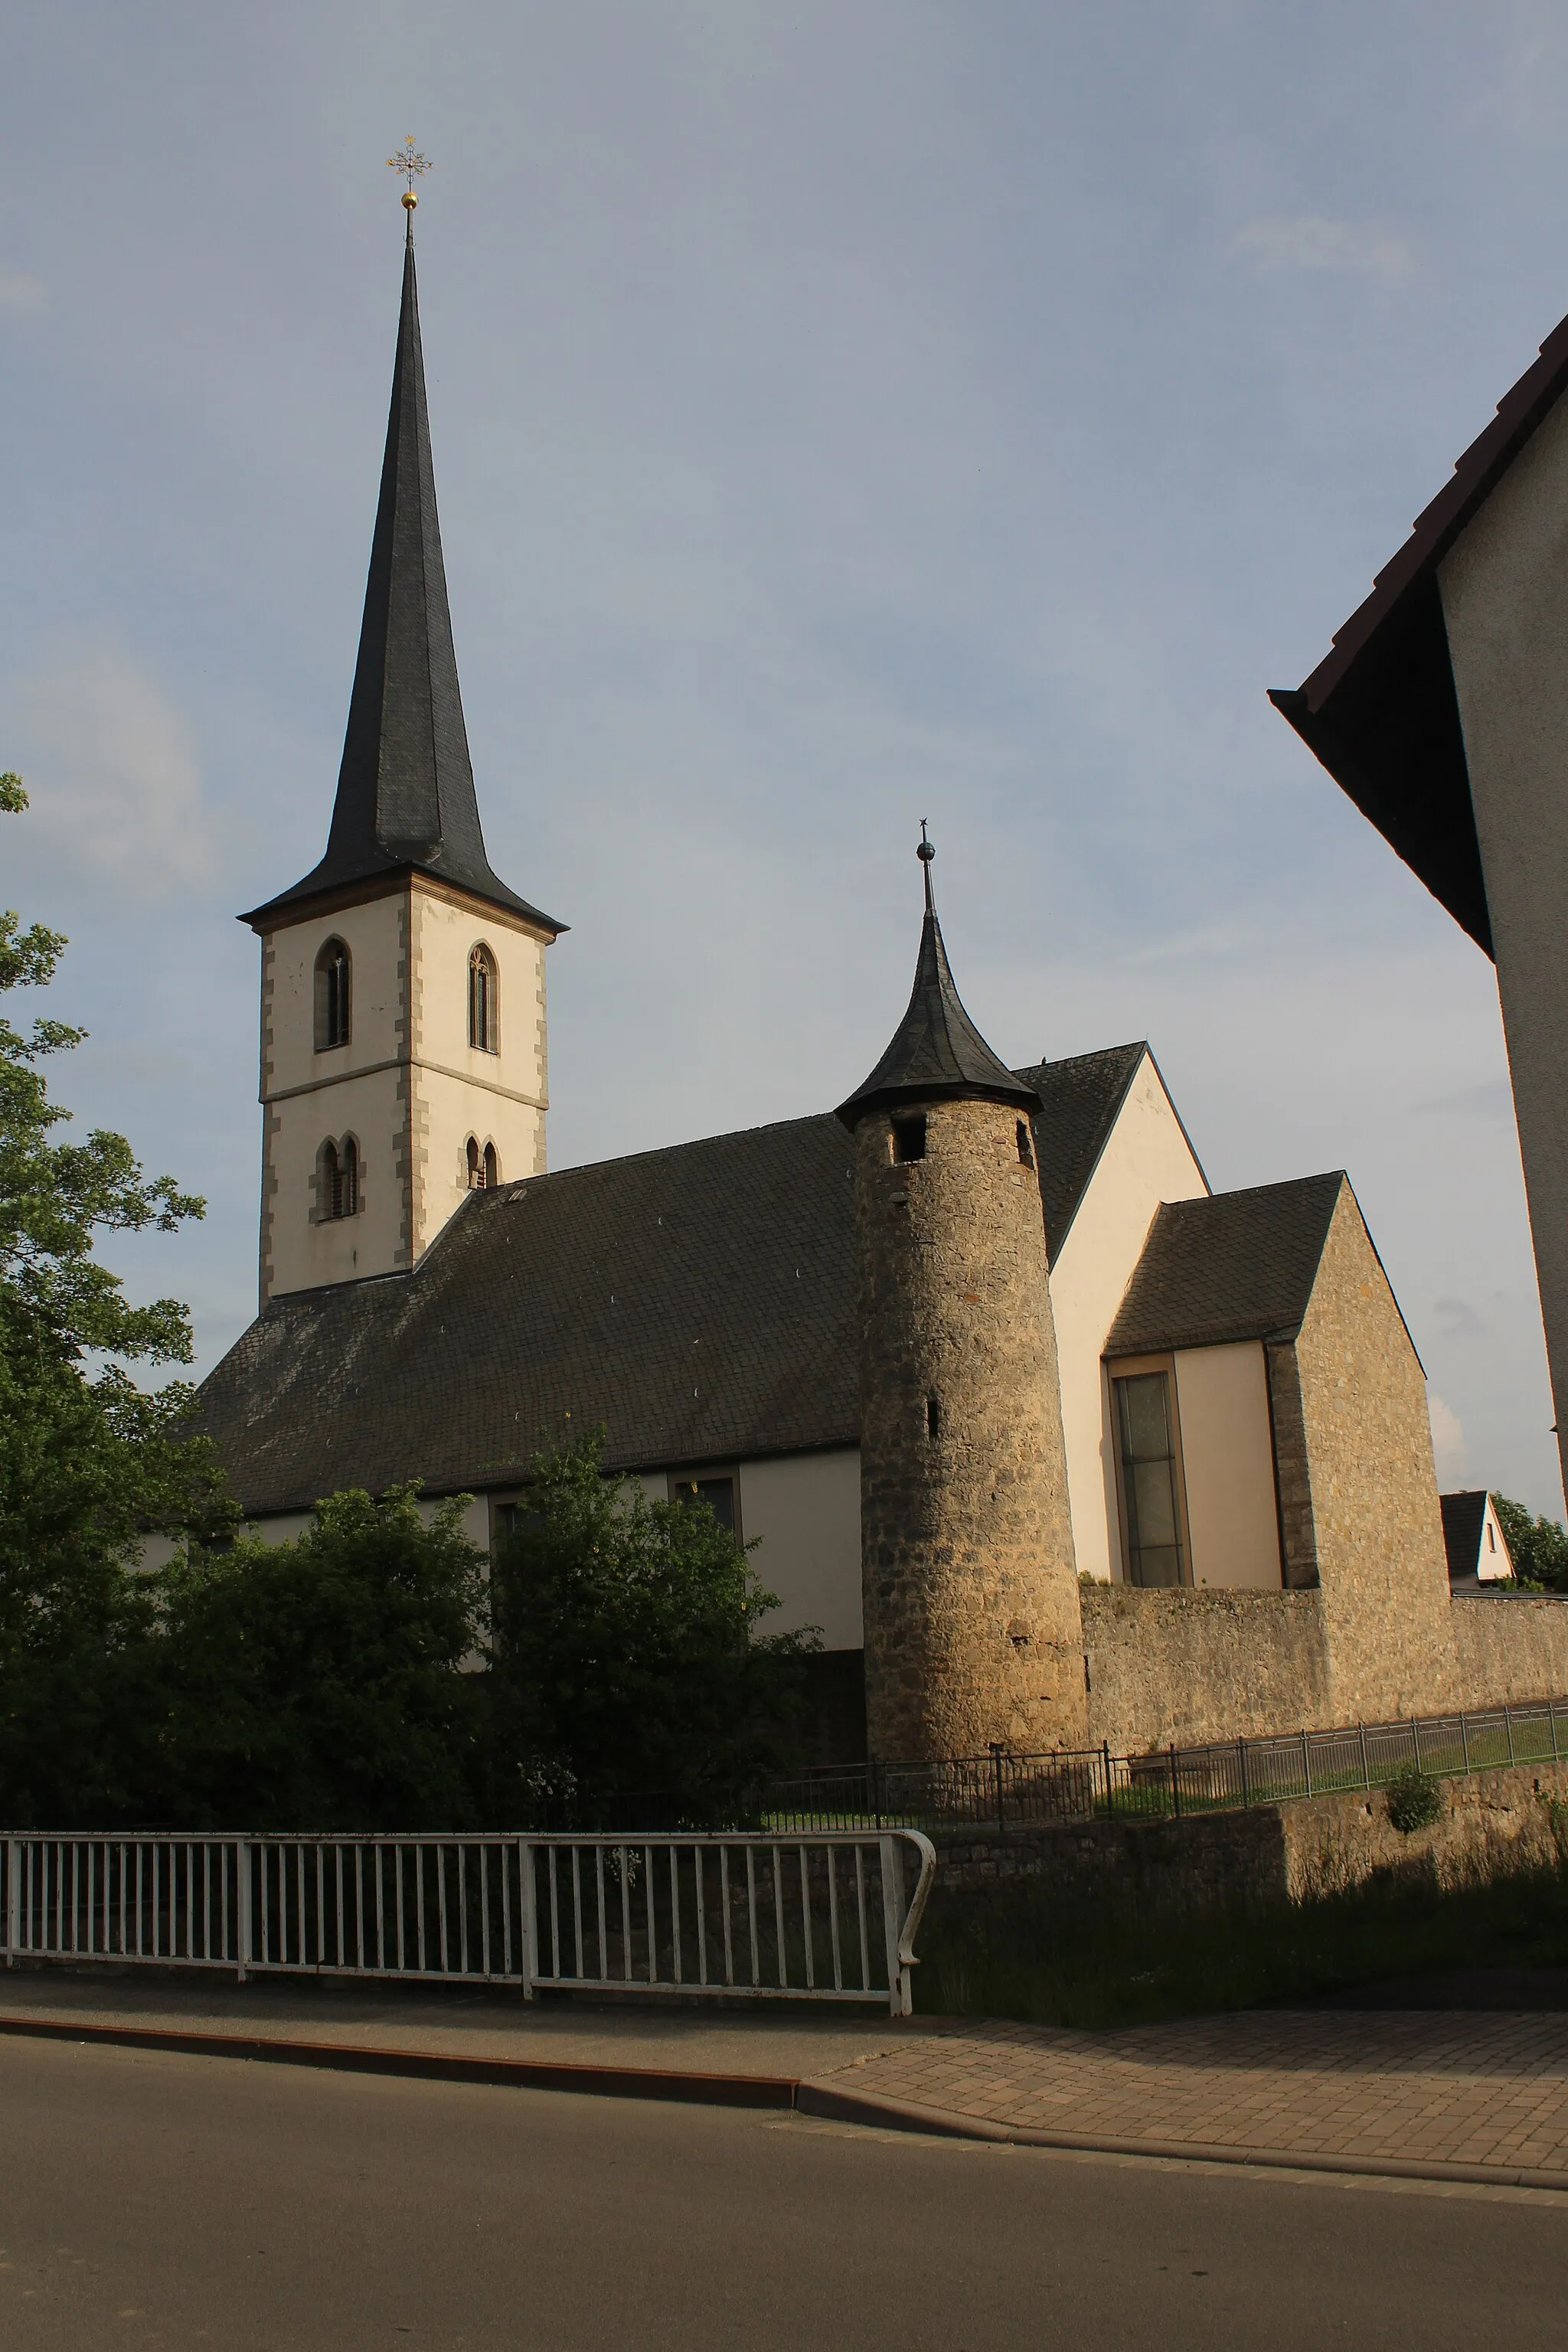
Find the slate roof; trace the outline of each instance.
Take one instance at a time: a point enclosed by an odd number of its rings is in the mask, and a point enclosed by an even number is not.
[[[202,1386],[201,1423],[218,1444],[237,1497],[251,1515],[307,1508],[318,1496],[352,1485],[374,1490],[417,1475],[433,1493],[510,1486],[540,1444],[569,1429],[605,1424],[612,1467],[663,1467],[854,1443],[858,1439],[855,1243],[849,1140],[830,1113],[538,1178],[469,1197],[415,1272],[275,1297]],[[1044,1099],[1035,1125],[1048,1248],[1058,1250],[1145,1047],[1133,1044],[1020,1073]]]
[[[493,873],[484,845],[458,683],[436,499],[410,213],[389,419],[360,640],[341,769],[326,853],[317,866],[292,887],[240,919],[261,930],[281,909],[371,880],[413,872],[431,875],[558,934],[564,927],[521,898]]]
[[[1106,1356],[1132,1356],[1237,1341],[1293,1336],[1306,1310],[1335,1206],[1349,1181],[1342,1171],[1291,1181],[1160,1206],[1105,1344]]]
[[[1448,1492],[1439,1496],[1443,1530],[1450,1582],[1465,1578],[1479,1583],[1478,1571],[1488,1497],[1486,1489]]]
[[[1496,417],[1458,459],[1453,477],[1415,521],[1410,537],[1375,579],[1373,591],[1334,636],[1332,649],[1297,691],[1274,691],[1269,697],[1349,796],[1479,945],[1492,954],[1491,935],[1463,740],[1437,580],[1438,566],[1568,386],[1568,323],[1565,318],[1542,344],[1539,358],[1500,401]]]
[[[962,1097],[998,1100],[1032,1111],[1037,1108],[1037,1093],[997,1058],[970,1020],[957,993],[934,906],[930,871],[934,850],[923,838],[921,845],[926,907],[912,991],[905,1013],[875,1070],[838,1109],[837,1117],[851,1128],[872,1111],[918,1100]]]

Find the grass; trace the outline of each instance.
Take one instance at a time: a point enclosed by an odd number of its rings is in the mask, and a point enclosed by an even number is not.
[[[1377,1878],[1354,1890],[1299,1904],[1273,1902],[1199,1911],[1154,1898],[1110,1903],[1100,1896],[1068,1897],[1040,1881],[1020,1880],[983,1889],[938,1888],[919,1938],[916,2006],[928,2014],[987,2015],[1085,2029],[1114,2027],[1301,1999],[1394,1978],[1463,1969],[1568,1967],[1568,1867],[1561,1864],[1448,1890],[1419,1872]]]

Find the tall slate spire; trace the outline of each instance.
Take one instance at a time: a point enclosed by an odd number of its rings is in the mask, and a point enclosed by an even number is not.
[[[290,903],[409,868],[438,877],[558,933],[563,927],[522,899],[494,874],[485,851],[458,683],[438,523],[419,322],[412,208],[408,209],[400,316],[387,434],[360,640],[342,756],[326,855],[301,881],[243,919],[255,923]]]
[[[925,910],[913,988],[907,1010],[880,1061],[864,1083],[839,1107],[837,1117],[852,1129],[869,1112],[904,1103],[958,1097],[976,1097],[1016,1104],[1030,1112],[1039,1108],[1039,1095],[1000,1062],[972,1023],[957,993],[934,905],[931,868],[935,853],[921,824],[922,839],[918,850],[923,871]]]

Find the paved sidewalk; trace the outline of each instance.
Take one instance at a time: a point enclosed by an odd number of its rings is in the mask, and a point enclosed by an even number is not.
[[[793,2012],[763,2014],[524,2003],[514,1994],[326,1988],[313,1981],[178,1984],[154,1979],[0,1970],[0,2018],[66,2030],[208,2035],[313,2047],[319,2053],[433,2058],[559,2074],[562,2084],[689,2096],[767,2084],[800,2111],[853,2121],[1058,2146],[1568,2188],[1568,2013],[1274,2010],[1095,2035],[1002,2022]]]
[[[1067,2146],[1141,2148],[1147,2152],[1428,2171],[1438,2177],[1508,2177],[1568,2189],[1568,2015],[1543,2013],[1268,2011],[1091,2035],[986,2021],[952,2028],[895,2051],[864,2054],[830,2077],[830,2087],[908,2110],[908,2120],[956,2123],[999,2137]]]

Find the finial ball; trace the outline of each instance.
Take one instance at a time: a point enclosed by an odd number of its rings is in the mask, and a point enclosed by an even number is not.
[[[922,863],[928,864],[934,859],[936,853],[935,846],[929,839],[922,837],[917,848],[917,856]]]
[[[411,188],[404,193],[401,200],[405,208],[410,212],[417,206],[418,197]]]

